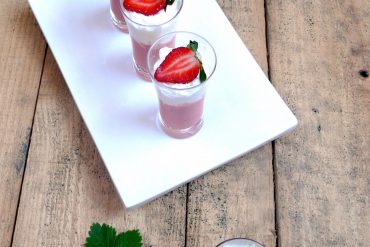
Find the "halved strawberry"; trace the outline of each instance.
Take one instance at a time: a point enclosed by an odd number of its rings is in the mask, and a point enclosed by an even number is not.
[[[157,13],[162,9],[166,9],[167,5],[171,5],[175,1],[173,0],[124,0],[123,5],[126,10],[136,12],[147,16],[156,14]]]
[[[201,82],[205,80],[206,76],[201,62],[196,55],[196,51],[198,45],[196,41],[191,41],[187,47],[179,47],[174,49],[167,55],[165,59],[156,70],[154,76],[156,80],[160,82],[173,83],[188,83],[192,81],[200,74],[200,78]]]

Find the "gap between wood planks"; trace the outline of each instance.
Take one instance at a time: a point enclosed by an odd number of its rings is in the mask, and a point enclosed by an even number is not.
[[[275,243],[275,247],[279,247],[279,235],[278,233],[279,229],[278,222],[277,197],[277,188],[276,184],[277,184],[276,180],[277,178],[276,173],[276,169],[275,148],[275,141],[272,141],[271,149],[272,155],[272,164],[273,182],[274,204],[274,215],[275,231],[274,233],[276,242]],[[270,68],[270,58],[269,53],[270,55],[269,44],[269,38],[268,34],[269,32],[268,17],[268,13],[267,0],[264,0],[264,6],[265,28],[265,39],[266,49],[267,71],[267,76],[271,83]]]
[[[20,188],[18,198],[16,213],[14,219],[12,235],[10,243],[10,246],[14,245],[13,244],[14,239],[14,235],[16,227],[19,209],[20,201],[21,200],[23,184],[26,171],[27,164],[29,151],[31,143],[33,129],[36,112],[41,85],[44,70],[45,66],[46,58],[48,47],[49,47],[47,43],[46,43],[45,47],[43,60],[39,81],[37,92],[36,100],[34,108],[30,131],[28,137],[27,149],[25,153],[25,157],[23,171]]]

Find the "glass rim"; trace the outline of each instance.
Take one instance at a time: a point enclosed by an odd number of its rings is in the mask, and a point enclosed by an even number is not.
[[[193,89],[197,87],[204,86],[209,79],[211,78],[215,71],[217,66],[217,55],[214,48],[208,40],[202,36],[196,33],[189,31],[183,31],[179,30],[181,31],[175,31],[167,33],[159,37],[150,47],[147,54],[147,64],[148,72],[153,82],[157,85],[157,84],[161,86],[162,87],[167,88],[172,90],[181,91]],[[179,33],[186,34],[188,34],[196,36],[202,39],[211,49],[214,56],[215,62],[215,63],[211,72],[207,77],[205,81],[199,83],[189,87],[179,88],[175,88],[169,85],[174,84],[180,84],[178,83],[170,83],[160,82],[155,79],[153,74],[149,66],[149,55],[151,52],[154,46],[160,42],[160,41],[169,36],[179,34]],[[172,48],[175,49],[176,47]]]
[[[145,24],[139,23],[133,20],[127,15],[125,11],[126,11],[124,7],[123,6],[123,1],[125,0],[120,0],[121,4],[120,5],[121,12],[125,18],[126,18],[135,24],[140,26],[143,27],[156,27],[167,24],[168,23],[175,19],[179,14],[180,13],[183,6],[183,4],[184,0],[177,0],[182,2],[177,12],[173,17],[166,21],[162,23],[158,24]]]
[[[217,247],[219,247],[224,244],[230,241],[237,240],[244,240],[251,241],[255,243],[260,245],[260,246],[264,247],[264,245],[252,239],[241,237],[234,237],[236,238],[231,238],[223,241],[216,246]]]

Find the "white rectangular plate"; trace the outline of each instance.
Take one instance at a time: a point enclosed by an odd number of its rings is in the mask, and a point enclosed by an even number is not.
[[[294,128],[298,121],[280,97],[239,37],[225,16],[215,0],[185,0],[180,17],[178,30],[193,31],[205,37],[215,48],[218,59],[216,71],[210,81],[205,104],[205,116],[203,128],[194,137],[179,140],[168,137],[155,125],[158,108],[156,96],[153,84],[142,81],[136,76],[132,63],[130,38],[113,27],[109,13],[109,0],[28,0],[59,66],[74,99],[118,191],[126,207],[132,207],[142,204],[232,160],[278,137]]]

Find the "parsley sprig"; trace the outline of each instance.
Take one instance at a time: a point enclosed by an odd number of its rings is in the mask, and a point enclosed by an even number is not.
[[[104,224],[100,225],[99,223],[93,223],[90,228],[89,235],[86,239],[85,247],[142,247],[142,238],[140,233],[137,229],[124,232],[117,235],[116,229],[111,226]]]

